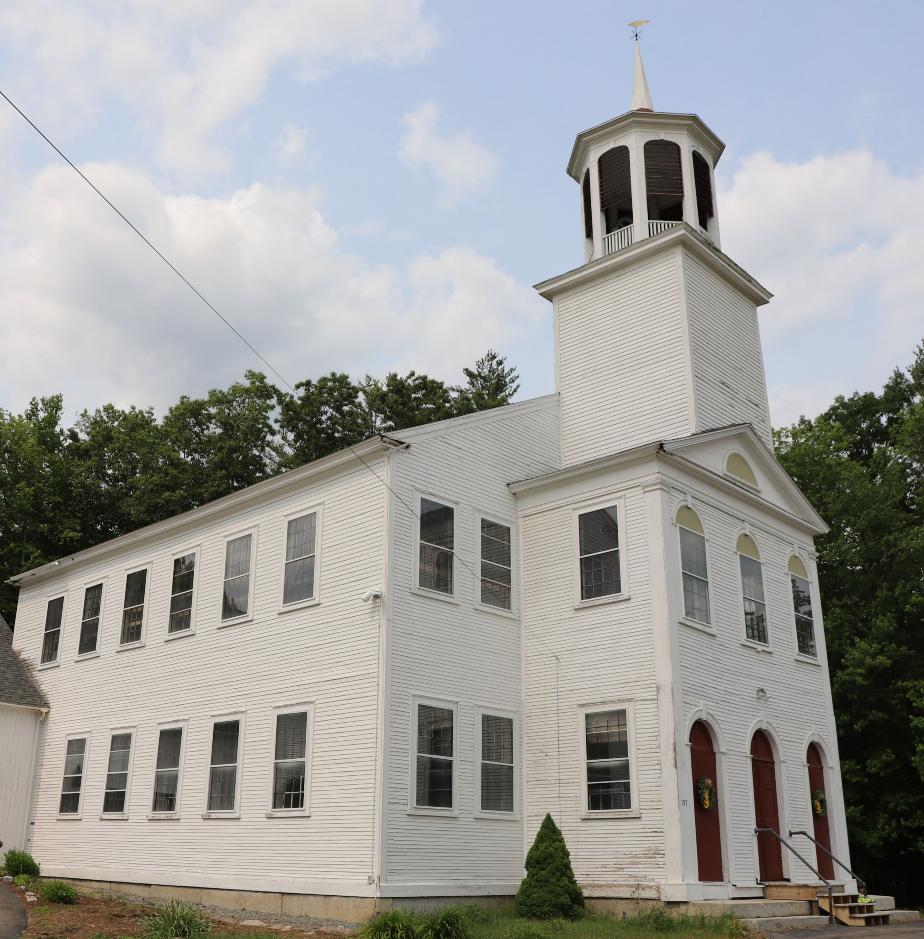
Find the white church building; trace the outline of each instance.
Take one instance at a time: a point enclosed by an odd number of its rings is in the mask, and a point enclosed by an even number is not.
[[[36,711],[39,731],[1,756],[6,765],[35,766],[21,824],[8,825],[49,875],[109,884],[128,891],[203,898],[220,905],[358,919],[382,907],[426,899],[511,896],[521,882],[525,854],[545,813],[551,813],[565,836],[578,880],[590,898],[685,900],[762,897],[770,882],[816,883],[818,878],[765,829],[774,829],[829,880],[847,876],[815,842],[850,863],[813,540],[826,526],[774,457],[757,311],[772,295],[722,251],[713,174],[724,144],[697,115],[654,111],[639,63],[632,110],[577,135],[567,168],[581,195],[585,264],[537,285],[554,312],[555,392],[547,396],[375,438],[201,507],[16,576],[21,591],[12,647],[31,665],[47,706]]]

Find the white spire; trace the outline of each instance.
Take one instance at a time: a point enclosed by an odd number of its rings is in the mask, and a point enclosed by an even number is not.
[[[631,111],[653,111],[653,105],[642,61],[638,40],[636,33],[635,52],[635,63],[633,89],[631,105]]]

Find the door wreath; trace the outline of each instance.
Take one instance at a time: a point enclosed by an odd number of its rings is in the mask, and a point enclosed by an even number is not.
[[[697,787],[698,804],[705,810],[709,810],[715,805],[715,788],[712,780],[707,777],[703,777],[698,780]]]
[[[813,813],[817,816],[826,816],[826,799],[825,792],[820,789],[813,792],[812,797],[812,805]]]

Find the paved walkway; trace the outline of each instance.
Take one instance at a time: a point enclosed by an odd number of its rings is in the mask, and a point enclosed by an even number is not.
[[[19,939],[27,924],[26,914],[21,900],[13,888],[0,880],[0,939]]]
[[[924,939],[924,920],[914,923],[897,923],[887,926],[867,927],[863,928],[862,936],[866,939],[887,939]],[[798,929],[789,929],[776,931],[764,930],[775,939],[845,939],[845,927],[840,925],[822,928]],[[0,939],[6,938],[0,934]]]

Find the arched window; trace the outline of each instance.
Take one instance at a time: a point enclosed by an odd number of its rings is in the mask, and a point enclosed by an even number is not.
[[[801,559],[794,555],[790,558],[788,566],[791,583],[798,649],[800,654],[815,657],[817,653],[814,634],[814,627],[810,585],[806,568]]]
[[[768,644],[767,616],[760,553],[754,540],[748,534],[741,534],[738,539],[736,549],[738,553],[741,578],[744,614],[747,639],[763,644]]]
[[[592,210],[590,178],[589,169],[583,175],[582,188],[583,220],[584,224],[585,238],[589,239],[593,238]]]
[[[740,453],[734,452],[727,457],[725,469],[726,473],[742,481],[755,488],[759,488],[756,476],[752,468],[746,459]]]
[[[682,506],[678,511],[676,519],[679,530],[684,607],[684,617],[705,624],[710,624],[709,590],[705,539],[703,526],[696,512],[687,506]]]
[[[683,185],[680,147],[676,143],[665,140],[650,140],[644,144],[644,154],[648,215],[649,221],[683,221]]]
[[[708,230],[709,221],[714,215],[714,210],[710,166],[705,158],[698,152],[694,151],[692,157],[694,181],[697,207],[698,223],[702,229]]]
[[[605,235],[632,224],[633,216],[629,150],[627,146],[619,146],[606,151],[599,159],[598,164],[600,191],[601,212],[604,219]]]

